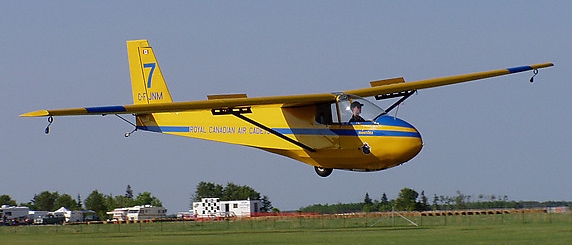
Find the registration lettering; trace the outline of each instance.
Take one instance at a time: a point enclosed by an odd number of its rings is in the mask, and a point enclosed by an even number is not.
[[[152,92],[148,95],[150,96],[147,96],[147,93],[139,93],[138,92],[137,97],[139,101],[144,101],[148,99],[149,101],[154,100],[162,100],[163,98],[163,93],[161,92]]]
[[[162,100],[163,98],[163,93],[161,92],[151,92],[149,98],[149,100]]]
[[[137,97],[139,101],[146,100],[147,96],[146,97],[146,93],[139,93],[138,92]]]

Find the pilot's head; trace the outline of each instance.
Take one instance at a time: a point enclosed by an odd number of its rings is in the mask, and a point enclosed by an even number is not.
[[[361,102],[355,101],[351,103],[350,109],[353,111],[355,107],[358,107],[360,110],[361,108],[364,104],[359,103]]]

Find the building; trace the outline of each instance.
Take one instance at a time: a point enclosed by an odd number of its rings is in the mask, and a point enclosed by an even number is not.
[[[200,202],[193,202],[193,208],[192,212],[196,218],[205,218],[228,217],[250,217],[254,214],[259,212],[262,205],[262,200],[249,200],[227,201],[222,201],[218,198],[202,198]]]

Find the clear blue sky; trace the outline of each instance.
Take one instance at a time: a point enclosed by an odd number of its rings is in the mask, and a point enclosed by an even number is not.
[[[422,191],[430,198],[435,194],[453,196],[457,190],[468,195],[507,195],[510,200],[571,200],[572,154],[570,84],[572,1],[155,1],[1,1],[0,6],[0,113],[1,161],[0,194],[9,194],[19,202],[27,202],[36,194],[46,190],[86,197],[94,188],[106,194],[122,195],[130,184],[136,193],[147,191],[160,198],[171,213],[188,210],[190,196],[199,181],[248,185],[265,195],[281,210],[291,210],[316,203],[360,202],[366,193],[376,200],[385,192],[392,200],[404,186]],[[132,104],[125,40],[147,38],[155,50],[174,100],[180,101],[206,99],[206,94],[247,93],[249,97],[327,92],[366,87],[371,80],[403,76],[407,81],[544,62],[555,62],[555,67],[541,70],[533,85],[528,82],[531,73],[519,74],[464,84],[420,91],[400,107],[398,116],[414,125],[421,131],[425,144],[421,153],[405,165],[375,173],[336,171],[328,178],[317,177],[312,167],[290,159],[251,148],[139,131],[129,138],[122,137],[132,127],[113,116],[69,117],[56,118],[50,135],[43,134],[46,118],[19,118],[18,114],[39,109],[125,104]]]

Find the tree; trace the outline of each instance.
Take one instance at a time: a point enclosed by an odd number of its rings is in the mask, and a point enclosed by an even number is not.
[[[135,205],[135,201],[133,198],[129,198],[124,195],[124,196],[119,195],[114,197],[114,204],[113,208],[128,207],[134,206]]]
[[[388,199],[386,193],[383,193],[381,198],[380,201],[380,206],[379,211],[384,212],[391,211],[392,207],[391,204]]]
[[[432,205],[432,209],[435,210],[439,210],[440,208],[439,203],[438,205],[439,199],[439,198],[435,193],[434,195]]]
[[[77,206],[77,202],[68,194],[62,194],[55,199],[54,208],[66,207],[68,209],[72,210],[76,210]]]
[[[192,198],[194,202],[195,201],[201,201],[201,198],[221,198],[223,194],[223,186],[221,185],[202,181],[197,185],[196,190]]]
[[[365,205],[372,205],[373,203],[373,202],[368,193],[369,192],[366,192],[364,200]]]
[[[373,203],[372,199],[369,196],[368,192],[366,192],[363,203],[363,206],[362,211],[365,212],[369,212],[373,210],[374,210]]]
[[[430,205],[428,204],[428,200],[424,193],[424,191],[422,191],[420,196],[420,200],[417,206],[417,211],[425,211],[430,210]]]
[[[235,183],[229,182],[231,183],[227,183],[227,185],[223,190],[223,195],[219,198],[223,201],[238,200],[260,200],[260,193],[256,191],[252,188],[248,186],[244,185],[243,186],[234,184]]]
[[[223,201],[236,200],[244,200],[249,198],[243,198],[239,197],[241,194],[240,186],[233,184],[235,183],[229,182],[223,190],[222,196],[219,198]]]
[[[129,199],[133,199],[134,198],[133,191],[134,190],[132,190],[130,185],[128,185],[126,189],[126,191],[125,198]]]
[[[48,191],[45,191],[40,193],[40,194],[35,196],[34,200],[35,206],[37,210],[46,211],[53,211],[58,208],[55,203],[56,199],[60,196],[58,192],[54,192],[52,193]]]
[[[408,211],[412,211],[416,209],[416,200],[418,196],[418,194],[415,190],[408,188],[403,188],[400,192],[398,196],[395,201],[395,209],[397,210]]]
[[[86,209],[94,211],[100,218],[106,217],[107,207],[104,194],[98,192],[98,190],[94,190],[84,201]]]
[[[149,205],[161,207],[162,205],[161,201],[156,197],[152,196],[150,192],[144,192],[139,194],[135,200],[135,205]]]
[[[250,187],[245,185],[244,186],[233,184],[235,183],[229,182],[223,189],[222,185],[208,182],[200,182],[197,186],[197,188],[192,198],[194,202],[195,201],[199,201],[203,198],[220,198],[221,201],[236,200],[244,200],[248,199],[255,200],[260,200],[261,197],[259,192]]]
[[[17,206],[17,205],[16,201],[12,199],[9,195],[8,195],[5,194],[0,196],[0,206],[2,205]]]
[[[262,205],[260,209],[261,212],[271,212],[269,211],[275,212],[278,210],[277,213],[280,210],[274,208],[273,207],[269,199],[265,194],[261,199],[262,203]]]
[[[119,207],[115,201],[115,200],[112,194],[108,194],[110,195],[104,195],[104,200],[107,212],[114,209],[118,207]]]
[[[77,195],[76,204],[76,210],[81,210],[83,207],[83,205],[80,194]]]
[[[34,197],[27,203],[20,203],[20,206],[27,207],[31,209],[29,210],[38,210],[35,204],[36,202],[37,194],[34,194]]]
[[[455,200],[455,209],[459,210],[461,209],[465,209],[466,207],[466,201],[467,197],[458,190],[456,191],[457,195],[454,200]]]

